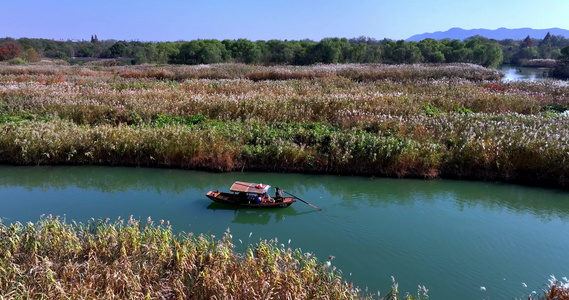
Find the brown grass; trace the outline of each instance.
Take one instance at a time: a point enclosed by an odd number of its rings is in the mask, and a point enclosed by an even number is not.
[[[149,217],[145,225],[131,218],[110,223],[106,220],[93,221],[87,224],[68,224],[55,218],[41,218],[37,223],[4,225],[0,222],[0,297],[4,299],[142,299],[355,299],[364,298],[352,285],[342,281],[340,273],[312,256],[296,250],[277,245],[276,241],[262,240],[241,253],[234,252],[229,231],[218,241],[212,236],[185,234],[174,235],[170,226],[162,221],[155,225]]]
[[[108,67],[34,66],[0,66],[0,162],[20,164],[94,164],[178,167],[224,171],[245,169],[429,178],[444,177],[523,182],[569,186],[567,165],[569,126],[569,86],[560,81],[522,82],[503,82],[495,80],[496,71],[472,65],[319,65],[307,67],[263,67],[235,64],[202,66],[122,66]]]

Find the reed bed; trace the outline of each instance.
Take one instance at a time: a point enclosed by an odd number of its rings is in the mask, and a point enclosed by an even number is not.
[[[161,221],[156,224],[148,217],[146,224],[132,218],[111,222],[107,220],[93,220],[87,224],[75,223],[70,224],[49,215],[35,223],[3,225],[0,221],[0,298],[5,299],[365,299],[359,290],[341,279],[341,273],[327,261],[320,261],[314,256],[297,249],[286,248],[275,240],[262,240],[250,246],[242,253],[235,252],[231,234],[227,231],[221,239],[216,240],[213,235],[174,234],[167,222]]]
[[[343,77],[361,81],[371,81],[387,79],[395,79],[401,81],[408,80],[446,78],[461,78],[475,81],[500,79],[503,75],[498,71],[467,63],[457,63],[453,64],[425,64],[403,65],[371,64],[326,64],[310,66],[260,66],[240,64],[188,65],[166,65],[162,66],[150,65],[122,66],[78,66],[37,64],[29,66],[0,65],[0,75],[11,75],[24,76],[28,75],[67,76],[94,76],[101,77],[118,76],[124,78],[139,79],[143,78],[163,80],[182,81],[190,79],[247,79],[255,81],[268,80],[294,80],[335,77]]]
[[[528,300],[565,300],[569,299],[569,280],[566,276],[561,279],[557,279],[554,275],[551,275],[546,286],[543,291],[543,296],[534,291],[528,295]]]
[[[569,187],[569,85],[562,81],[503,83],[497,71],[471,65],[320,65],[308,67],[267,67],[233,64],[202,66],[68,66],[43,64],[27,66],[0,65],[0,163],[21,164],[61,164],[122,165],[200,169],[220,171],[255,170],[431,178],[439,177],[505,181]],[[275,241],[261,241],[241,254],[234,252],[229,232],[219,241],[211,237],[174,235],[167,225],[142,224],[132,219],[114,222],[94,221],[88,224],[68,224],[54,218],[42,218],[37,223],[0,225],[0,298],[201,298],[349,299],[365,297],[358,289],[342,281],[339,272],[298,250],[286,249]],[[548,300],[567,291],[565,283],[557,281],[543,296]],[[416,297],[407,294],[407,299],[427,299],[427,288],[420,287]],[[386,299],[398,299],[399,293],[395,281]]]
[[[318,123],[307,124],[267,123],[254,121],[232,122],[205,121],[196,125],[176,124],[127,126],[106,124],[89,126],[79,125],[65,120],[41,121],[25,120],[0,124],[0,161],[5,163],[24,164],[81,164],[130,165],[160,167],[176,167],[222,171],[249,169],[259,170],[316,172],[381,176],[448,177],[551,183],[566,186],[569,127],[569,117],[564,115],[542,118],[520,115],[449,114],[433,118],[422,116],[407,118],[386,117],[363,128],[342,129]]]
[[[398,284],[392,276],[392,286],[384,298],[377,294],[368,294],[342,279],[341,271],[332,266],[333,256],[322,262],[312,254],[301,250],[288,248],[274,240],[260,240],[255,244],[251,244],[241,253],[235,252],[229,228],[221,239],[216,240],[214,235],[174,234],[170,224],[161,220],[156,224],[149,216],[145,223],[131,217],[127,220],[92,220],[86,224],[66,221],[51,215],[40,219],[35,223],[5,225],[0,221],[0,298],[5,299],[221,299],[371,299],[375,298],[392,300],[400,299]],[[528,295],[528,299],[569,299],[569,284],[566,277],[559,280],[552,276],[543,292],[543,296],[535,292]],[[425,286],[419,286],[415,296],[407,292],[403,299],[429,299],[428,290]]]
[[[428,178],[440,177],[527,182],[567,187],[567,182],[569,85],[562,81],[525,82],[503,83],[496,71],[472,65],[320,65],[308,67],[263,67],[234,64],[207,66],[154,66],[114,67],[40,66],[0,66],[0,162],[17,164],[89,164],[173,167],[227,171],[245,169]],[[174,75],[153,76],[159,73]]]

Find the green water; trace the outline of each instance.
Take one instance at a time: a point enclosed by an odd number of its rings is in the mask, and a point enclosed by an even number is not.
[[[523,298],[533,290],[539,292],[551,273],[558,277],[569,276],[569,191],[480,182],[437,180],[432,181],[271,173],[212,173],[180,170],[100,167],[22,167],[0,166],[0,215],[5,223],[35,221],[43,214],[62,215],[68,221],[74,220],[84,222],[92,218],[127,218],[131,215],[138,219],[169,220],[175,231],[213,234],[220,238],[229,227],[238,251],[260,239],[278,238],[279,243],[313,253],[322,260],[334,255],[333,264],[343,271],[343,277],[363,289],[387,293],[393,275],[399,283],[400,291],[415,293],[418,285],[427,285],[431,299],[502,299]],[[237,180],[264,183],[279,187],[323,209],[319,212],[299,201],[289,208],[267,210],[234,208],[212,203],[204,194],[210,190],[226,190]],[[479,290],[483,285],[487,292]]]

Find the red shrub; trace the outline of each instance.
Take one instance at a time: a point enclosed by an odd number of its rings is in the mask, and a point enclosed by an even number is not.
[[[498,91],[505,91],[509,89],[508,86],[504,86],[496,83],[488,83],[484,85],[484,88],[489,90]]]
[[[21,46],[14,42],[5,42],[0,49],[0,60],[9,60],[18,57],[20,57],[22,50]]]

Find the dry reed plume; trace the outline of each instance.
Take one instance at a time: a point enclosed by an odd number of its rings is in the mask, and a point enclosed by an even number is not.
[[[0,162],[17,164],[91,164],[157,166],[229,171],[246,169],[332,173],[406,177],[451,177],[509,181],[568,186],[566,162],[569,158],[569,86],[563,81],[522,82],[502,83],[498,71],[467,64],[443,65],[320,65],[308,67],[264,67],[234,64],[187,66],[84,67],[68,66],[0,66]]]
[[[354,299],[363,298],[359,291],[342,280],[338,271],[310,255],[279,245],[274,241],[261,240],[241,254],[234,251],[229,231],[218,241],[212,236],[185,234],[174,235],[169,225],[161,221],[157,225],[149,218],[145,224],[131,218],[124,221],[93,220],[87,224],[68,224],[56,218],[46,217],[35,223],[5,225],[0,222],[0,298],[5,299],[210,299]]]

